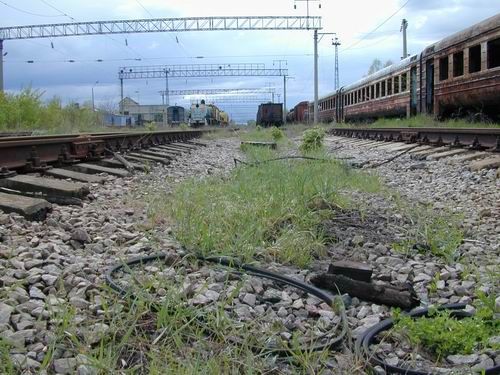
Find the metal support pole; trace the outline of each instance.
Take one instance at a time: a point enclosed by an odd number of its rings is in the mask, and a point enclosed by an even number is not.
[[[407,34],[408,22],[405,18],[404,20],[403,18],[401,26],[401,30],[403,33],[403,54],[402,59],[405,59],[407,56],[408,58],[407,45]]]
[[[337,90],[339,89],[339,69],[338,50],[338,46],[342,45],[341,44],[338,40],[338,39],[336,36],[332,44],[335,46],[335,63],[334,82],[334,89]]]
[[[4,40],[0,39],[0,93],[3,93],[4,91],[4,86],[3,69],[3,60],[4,56],[3,51],[3,41]]]
[[[167,70],[165,70],[166,81],[165,100],[165,105],[168,106],[169,106],[169,86],[168,75],[169,71]]]
[[[120,91],[121,95],[120,108],[120,114],[124,115],[123,105],[124,95],[123,78],[120,78]]]
[[[286,82],[287,78],[285,74],[283,77],[284,84],[283,101],[284,102],[283,105],[283,124],[286,124],[287,118],[287,109],[286,90]]]
[[[314,119],[314,124],[318,124],[318,102],[319,98],[318,77],[318,31],[316,28],[314,31]]]
[[[94,113],[95,111],[95,107],[94,92],[94,86],[92,86],[92,109]]]

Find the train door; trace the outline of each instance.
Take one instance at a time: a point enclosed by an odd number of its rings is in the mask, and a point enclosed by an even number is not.
[[[431,59],[426,61],[426,110],[428,114],[432,114],[434,110],[434,61],[435,60]]]
[[[417,112],[417,68],[418,67],[414,66],[411,68],[410,75],[410,96],[411,94],[410,103],[410,116],[415,116]]]

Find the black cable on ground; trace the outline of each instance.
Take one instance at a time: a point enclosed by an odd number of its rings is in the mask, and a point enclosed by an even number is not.
[[[343,160],[352,159],[351,157],[347,158],[342,158],[328,159],[311,157],[303,156],[283,156],[285,157],[280,157],[261,161],[257,161],[252,163],[243,161],[239,159],[235,158],[234,157],[234,161],[235,165],[240,164],[251,166],[255,166],[275,161],[295,159],[296,160],[309,160],[327,162],[333,162],[337,160]]]
[[[416,145],[412,147],[390,158],[379,163],[373,164],[374,165],[370,165],[366,168],[376,168],[391,162],[396,159],[406,154],[412,150],[416,148],[422,146],[420,145]]]
[[[430,373],[408,368],[402,368],[397,366],[393,366],[388,364],[376,354],[370,351],[370,345],[372,345],[377,335],[392,328],[394,324],[394,319],[386,319],[365,331],[357,338],[356,345],[357,352],[361,353],[372,362],[372,364],[381,366],[387,373],[392,374],[419,375],[429,375]],[[437,307],[437,310],[452,310],[452,316],[459,318],[469,317],[473,315],[462,310],[466,307],[466,304],[457,303],[459,304],[448,304]],[[429,315],[429,308],[418,308],[408,314],[411,317],[416,318]],[[487,369],[482,374],[489,375],[500,374],[500,365],[497,366]]]
[[[199,256],[196,258],[200,261],[213,263],[234,269],[237,272],[263,278],[294,287],[320,299],[330,306],[334,306],[336,298],[342,300],[340,296],[333,297],[329,294],[313,286],[300,281],[243,263],[236,259],[227,257],[203,257]],[[114,274],[123,270],[130,269],[134,266],[141,265],[160,260],[165,260],[168,254],[154,254],[156,255],[147,256],[133,259],[127,262],[118,264],[112,267],[105,275],[106,283],[123,297],[133,298],[134,294],[130,291],[120,286],[113,278]],[[320,351],[337,347],[343,342],[348,330],[347,319],[344,309],[341,307],[340,316],[341,331],[337,336],[332,338],[325,344],[313,345],[299,350],[303,351]],[[270,348],[253,347],[254,350],[272,352],[284,356],[290,356],[294,349],[278,348]],[[321,339],[321,336],[316,339]]]

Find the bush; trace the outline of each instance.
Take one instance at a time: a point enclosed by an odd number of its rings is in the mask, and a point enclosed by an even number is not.
[[[23,131],[27,130],[48,133],[75,132],[99,130],[102,126],[102,122],[98,114],[94,112],[90,106],[79,106],[75,104],[71,104],[63,106],[60,99],[56,97],[45,103],[42,100],[43,93],[39,91],[28,88],[17,94],[4,94],[0,93],[0,131]]]
[[[284,137],[284,134],[282,130],[276,127],[272,127],[271,130],[271,135],[274,140],[276,142],[280,140]]]
[[[326,134],[324,130],[320,128],[313,128],[305,131],[303,135],[302,143],[300,146],[300,150],[305,153],[316,151],[323,147],[323,142]]]

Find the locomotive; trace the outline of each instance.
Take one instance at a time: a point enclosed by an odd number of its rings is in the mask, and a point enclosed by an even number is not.
[[[204,100],[201,100],[200,103],[192,104],[189,116],[189,123],[191,127],[199,127],[207,125],[212,126],[227,126],[229,119],[228,115],[223,111],[222,111],[216,106],[212,104],[206,104]]]
[[[462,113],[480,113],[493,120],[500,120],[500,13],[477,24],[429,46],[420,53],[409,57],[397,63],[368,76],[353,84],[346,86],[319,99],[319,122],[336,122],[373,120],[382,117],[408,117],[420,114],[432,115],[437,118],[448,117]],[[314,104],[309,102],[308,110],[310,122],[314,109]]]

